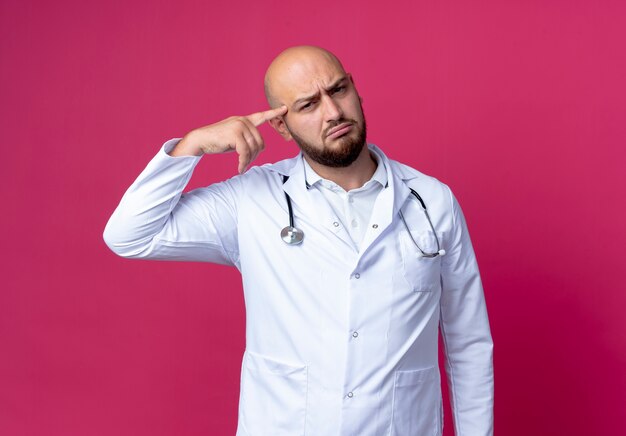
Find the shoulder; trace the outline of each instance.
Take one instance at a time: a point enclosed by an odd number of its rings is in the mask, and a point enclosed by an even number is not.
[[[435,177],[424,173],[410,166],[393,159],[388,158],[382,151],[380,148],[373,144],[369,144],[369,147],[378,153],[386,163],[391,174],[395,179],[403,181],[408,186],[416,190],[437,191],[446,192],[450,190],[448,186]]]
[[[268,163],[261,165],[252,167],[245,173],[235,177],[240,177],[246,185],[250,184],[254,185],[266,181],[280,180],[282,184],[282,176],[287,175],[291,175],[299,160],[299,156],[294,156],[296,157],[289,158],[272,163]]]
[[[388,158],[377,146],[370,145],[383,159],[387,166],[388,171],[396,186],[404,186],[415,191],[425,202],[428,206],[440,211],[444,214],[451,212],[453,207],[453,195],[449,186],[437,178],[420,171],[410,166],[393,159]]]
[[[420,179],[421,181],[440,182],[434,177],[426,174],[408,165],[402,163],[398,161],[392,159],[388,159],[389,165],[393,173],[403,180],[407,180]]]
[[[400,162],[391,160],[390,163],[391,171],[409,187],[421,194],[420,195],[429,197],[433,200],[439,200],[444,204],[449,201],[452,193],[448,185],[441,181],[437,178],[427,174]]]
[[[236,175],[223,182],[229,185],[232,190],[239,196],[247,197],[252,193],[272,192],[278,189],[282,189],[284,175],[290,175],[297,164],[298,160],[298,156],[286,159],[272,163],[268,163],[261,165],[250,167],[245,173]]]
[[[290,158],[285,159],[272,163],[267,163],[260,166],[255,166],[251,168],[253,174],[262,175],[270,175],[274,177],[278,174],[283,175],[290,175],[299,161],[301,156],[297,155],[297,156]]]

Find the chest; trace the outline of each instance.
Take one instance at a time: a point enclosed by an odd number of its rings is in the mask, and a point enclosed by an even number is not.
[[[350,234],[349,224],[324,197],[320,192],[310,192],[309,202],[292,203],[294,226],[304,233],[303,243],[292,245],[285,243],[281,237],[281,230],[289,224],[289,213],[284,193],[280,193],[245,203],[240,211],[239,236],[241,268],[245,283],[250,279],[255,287],[292,289],[311,289],[315,293],[319,294],[331,289],[335,296],[338,289],[348,290],[353,283],[363,283],[358,286],[381,295],[409,293],[413,291],[438,290],[441,265],[440,258],[426,258],[420,255],[418,246],[427,251],[436,251],[437,239],[444,238],[444,232],[438,232],[436,238],[422,212],[409,204],[403,210],[404,221],[398,213],[392,213],[392,203],[382,192],[373,203],[360,246],[356,245]]]

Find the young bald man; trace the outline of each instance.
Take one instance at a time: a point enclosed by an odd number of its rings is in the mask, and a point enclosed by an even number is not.
[[[123,257],[212,262],[236,266],[242,274],[246,308],[246,349],[243,359],[237,435],[299,435],[404,436],[441,435],[443,423],[438,352],[438,330],[442,333],[456,436],[493,435],[493,389],[492,342],[480,276],[463,214],[449,187],[435,179],[387,158],[380,148],[366,142],[366,127],[360,98],[353,81],[334,54],[313,46],[288,48],[271,63],[265,78],[265,90],[271,109],[250,115],[234,117],[190,131],[181,139],[169,139],[128,190],[107,225],[103,238],[114,252]],[[201,156],[231,151],[238,153],[240,174],[220,183],[182,193]],[[266,121],[287,140],[293,139],[302,150],[297,157],[258,167],[249,166],[265,145],[257,127]]]

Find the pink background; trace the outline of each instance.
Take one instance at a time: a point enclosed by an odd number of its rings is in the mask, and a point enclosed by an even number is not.
[[[172,1],[0,1],[0,98],[2,231],[0,313],[0,435],[233,435],[236,425],[240,362],[244,347],[244,308],[238,271],[216,265],[131,261],[115,257],[102,242],[103,227],[124,192],[165,140],[226,117],[265,109],[261,78],[270,60],[286,46],[304,43],[318,44],[336,52],[353,75],[364,102],[371,140],[392,156],[450,184],[464,208],[481,268],[495,344],[496,398],[496,435],[626,435],[626,288],[623,279],[626,239],[625,170],[626,112],[626,4],[622,1],[385,1],[370,7],[361,1],[304,2]],[[236,172],[235,154],[203,159],[191,183],[195,187],[226,178]],[[272,161],[294,155],[298,150],[263,125],[268,148],[258,161]],[[452,435],[450,412],[446,409],[446,435]]]

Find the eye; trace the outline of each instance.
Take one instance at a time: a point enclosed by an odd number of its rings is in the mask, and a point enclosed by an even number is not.
[[[345,92],[346,86],[341,85],[343,86],[339,86],[335,87],[332,91],[332,94],[338,94],[343,92],[344,90]]]
[[[309,109],[313,107],[314,103],[314,101],[309,101],[309,102],[302,104],[299,108],[300,111]]]

